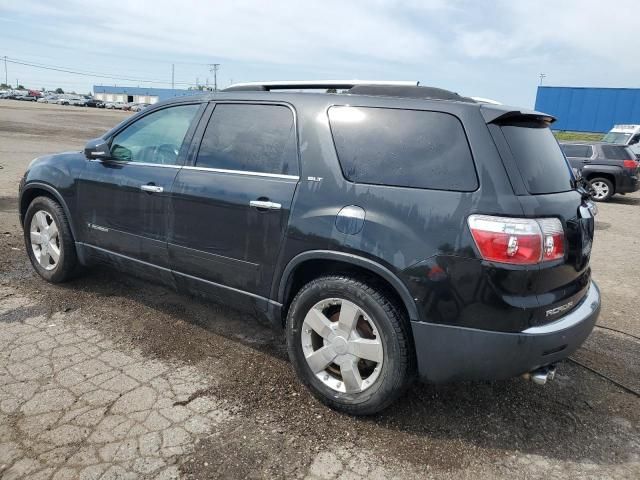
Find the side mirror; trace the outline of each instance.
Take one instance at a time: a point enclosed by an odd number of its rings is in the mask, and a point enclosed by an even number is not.
[[[91,140],[85,145],[84,152],[86,158],[90,160],[95,159],[107,159],[111,158],[111,154],[109,146],[107,142],[102,138],[97,138],[92,140]]]

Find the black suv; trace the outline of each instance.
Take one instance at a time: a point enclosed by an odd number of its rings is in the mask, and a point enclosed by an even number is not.
[[[34,159],[20,184],[20,212],[28,254],[36,271],[49,282],[69,280],[79,266],[105,263],[192,294],[202,294],[268,318],[275,327],[285,331],[290,357],[299,378],[328,406],[354,414],[371,414],[388,406],[416,376],[430,382],[507,378],[523,374],[542,384],[554,375],[554,364],[572,354],[590,334],[600,310],[600,292],[591,279],[589,263],[594,227],[594,208],[586,191],[578,189],[569,166],[548,126],[554,118],[539,112],[477,102],[447,91],[419,86],[298,83],[240,85],[221,93],[179,98],[153,105],[86,145],[85,150]],[[334,88],[341,93],[287,92],[284,88]]]
[[[589,182],[593,190],[592,195],[595,201],[607,201],[615,194],[623,194],[637,191],[640,187],[638,180],[638,170],[640,163],[636,160],[635,155],[627,146],[598,142],[563,143],[561,147],[572,167],[580,171],[583,178]]]

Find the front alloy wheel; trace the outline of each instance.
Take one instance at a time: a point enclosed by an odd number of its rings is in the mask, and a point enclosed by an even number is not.
[[[43,210],[39,210],[32,216],[30,227],[30,233],[31,247],[35,258],[38,262],[40,266],[46,270],[53,270],[56,266],[60,258],[62,246],[57,225],[53,217],[47,212]]]

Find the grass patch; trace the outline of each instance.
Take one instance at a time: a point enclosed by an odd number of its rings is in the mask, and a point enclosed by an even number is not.
[[[604,135],[601,133],[572,132],[570,131],[555,131],[553,132],[558,141],[601,141]]]

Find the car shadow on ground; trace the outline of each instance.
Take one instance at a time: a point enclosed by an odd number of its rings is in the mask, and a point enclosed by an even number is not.
[[[196,364],[206,369],[211,364],[224,364],[224,371],[217,367],[215,394],[231,398],[247,405],[251,415],[267,409],[274,418],[283,420],[294,434],[311,438],[324,437],[382,448],[409,462],[421,461],[415,455],[429,455],[429,461],[451,467],[463,467],[468,458],[461,454],[471,447],[480,455],[501,457],[525,453],[559,461],[589,462],[610,465],[625,463],[637,454],[638,399],[582,368],[567,362],[559,366],[556,380],[543,388],[516,378],[507,381],[462,383],[437,386],[417,383],[397,402],[383,413],[370,418],[353,418],[330,411],[318,403],[297,381],[289,365],[283,338],[258,319],[214,303],[180,294],[105,268],[90,269],[80,278],[60,286],[46,284],[33,274],[27,274],[48,303],[50,311],[79,310],[86,314],[87,321],[141,350],[145,354]],[[310,422],[310,413],[323,421]]]
[[[607,203],[625,205],[640,205],[640,198],[636,197],[620,195],[614,195],[609,199]]]

